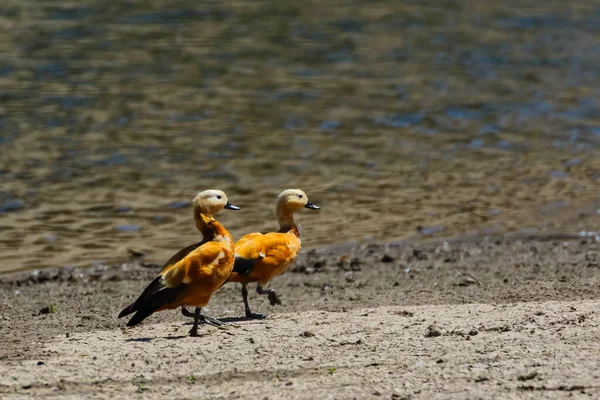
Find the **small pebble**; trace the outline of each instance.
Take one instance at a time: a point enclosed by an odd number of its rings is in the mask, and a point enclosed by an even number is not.
[[[394,258],[388,254],[384,254],[381,259],[381,262],[388,263],[394,261]]]
[[[441,336],[442,332],[441,332],[440,328],[433,324],[427,328],[425,335],[425,337],[436,337]]]

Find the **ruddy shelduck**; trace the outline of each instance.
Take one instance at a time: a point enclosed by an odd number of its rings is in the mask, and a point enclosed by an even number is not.
[[[213,293],[226,282],[233,269],[234,263],[234,242],[229,232],[215,219],[213,215],[224,209],[240,210],[240,208],[231,204],[224,192],[217,190],[206,190],[198,194],[193,201],[193,213],[196,226],[204,236],[202,241],[181,250],[168,261],[164,269],[133,303],[120,312],[119,318],[136,312],[126,325],[133,326],[138,324],[153,313],[159,311],[178,308],[186,305],[195,307],[193,327],[190,331],[190,336],[197,336],[199,321],[215,324],[219,322],[202,314],[202,308],[207,305]]]
[[[276,213],[280,228],[278,232],[262,233],[251,233],[244,236],[235,244],[235,262],[233,272],[227,281],[241,283],[246,316],[250,318],[264,318],[264,315],[252,313],[249,306],[247,285],[252,282],[257,282],[257,293],[261,295],[267,295],[271,305],[282,304],[273,288],[263,289],[271,279],[285,272],[297,255],[301,247],[301,243],[299,231],[293,217],[294,212],[304,207],[313,210],[321,209],[309,201],[307,195],[300,189],[289,189],[282,192],[278,197],[276,204]]]

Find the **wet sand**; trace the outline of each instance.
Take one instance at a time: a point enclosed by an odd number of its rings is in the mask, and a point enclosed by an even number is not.
[[[222,328],[203,326],[201,338],[186,337],[191,324],[176,311],[157,313],[136,329],[123,329],[125,321],[115,319],[119,310],[131,301],[158,271],[152,259],[103,268],[43,271],[35,275],[20,273],[2,277],[0,305],[0,335],[4,338],[0,358],[0,394],[8,399],[32,396],[126,398],[141,392],[148,397],[267,398],[309,398],[316,394],[323,398],[531,398],[598,397],[599,387],[598,315],[600,292],[600,244],[593,238],[578,238],[567,235],[540,237],[518,235],[443,241],[362,245],[351,243],[303,252],[290,271],[272,282],[284,304],[273,307],[252,292],[250,301],[256,311],[270,314],[264,321],[248,321],[240,317],[244,311],[239,288],[228,284],[213,297],[208,312],[229,322]]]

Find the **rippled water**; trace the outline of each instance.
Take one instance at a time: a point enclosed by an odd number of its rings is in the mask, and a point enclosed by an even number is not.
[[[246,232],[274,228],[273,205],[275,196],[286,187],[302,187],[323,210],[319,213],[302,212],[305,247],[352,240],[380,240],[481,231],[594,229],[600,224],[600,158],[600,3],[593,1],[375,1],[285,2],[263,1],[124,1],[58,1],[6,0],[0,10],[0,236],[0,270],[88,264],[123,259],[127,246],[146,248],[157,261],[197,238],[190,218],[189,201],[199,189],[221,188],[244,210],[221,217],[236,237]]]

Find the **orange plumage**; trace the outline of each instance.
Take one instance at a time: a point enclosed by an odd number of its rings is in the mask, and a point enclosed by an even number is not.
[[[175,308],[186,305],[196,306],[194,325],[190,332],[192,336],[196,335],[199,321],[208,321],[208,317],[201,315],[201,308],[207,305],[213,293],[226,282],[232,271],[234,263],[234,243],[230,233],[212,216],[224,208],[235,209],[240,209],[230,204],[222,191],[208,190],[198,194],[194,200],[194,217],[197,228],[203,233],[203,241],[182,249],[169,260],[159,275],[144,291],[133,304],[127,307],[119,314],[118,318],[136,312],[127,325],[132,326],[139,323],[154,312]]]
[[[282,233],[276,232],[264,233],[254,233],[244,236],[235,244],[236,258],[247,260],[252,260],[252,267],[246,275],[241,271],[234,271],[228,281],[245,283],[258,282],[261,286],[265,286],[270,280],[286,271],[286,270],[293,261],[300,250],[301,246],[301,242],[297,227],[293,226],[288,232]]]
[[[272,305],[281,303],[274,289],[263,290],[263,286],[267,285],[270,280],[286,271],[300,250],[301,244],[299,232],[293,218],[294,212],[303,207],[316,210],[320,208],[309,202],[305,192],[298,189],[288,189],[279,195],[276,205],[276,212],[280,228],[278,232],[248,234],[241,238],[235,245],[235,262],[234,269],[228,281],[242,283],[242,292],[245,308],[246,316],[261,319],[263,315],[252,313],[248,303],[247,283],[258,282],[257,290],[258,294],[267,294]]]
[[[162,306],[157,311],[176,308],[182,305],[194,306],[202,308],[207,305],[213,292],[217,290],[227,279],[232,269],[234,258],[232,246],[233,241],[229,235],[230,242],[208,242],[195,249],[180,261],[164,269],[160,274],[163,285],[169,288],[182,287],[176,300]]]

